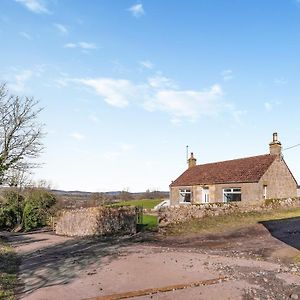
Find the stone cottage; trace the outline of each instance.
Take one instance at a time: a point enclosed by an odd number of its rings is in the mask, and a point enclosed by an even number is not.
[[[281,153],[282,147],[278,139],[277,133],[273,133],[273,141],[269,145],[270,153],[268,154],[250,157],[200,165],[196,165],[196,161],[192,152],[188,162],[188,169],[174,181],[170,184],[170,201],[171,205],[195,203],[203,203],[247,201],[257,201],[269,198],[279,198],[296,197],[298,185],[293,175],[285,162]]]

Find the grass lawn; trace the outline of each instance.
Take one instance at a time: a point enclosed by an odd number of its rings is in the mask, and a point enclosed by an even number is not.
[[[115,203],[111,206],[143,206],[144,209],[151,209],[153,208],[163,200],[160,199],[144,199],[140,200],[136,200],[124,201],[116,203]]]
[[[210,217],[205,217],[201,219],[196,219],[187,221],[183,223],[169,225],[165,229],[165,234],[172,234],[177,235],[189,233],[198,233],[202,232],[204,233],[223,232],[227,230],[241,228],[256,224],[257,223],[262,221],[277,220],[298,217],[300,217],[300,208],[294,208],[292,209],[281,209],[275,210],[268,212],[255,212],[239,213],[227,215]]]
[[[111,206],[141,206],[145,209],[152,209],[163,200],[159,199],[143,199],[141,200],[132,200],[115,203]],[[143,217],[143,222],[141,225],[142,230],[152,230],[156,228],[157,228],[158,222],[157,216],[150,215],[144,214]]]
[[[146,226],[146,229],[154,229],[156,228],[158,223],[157,216],[149,215],[144,215],[143,218],[143,225]]]
[[[17,273],[18,269],[19,261],[15,253],[11,247],[6,244],[4,240],[0,236],[0,299],[8,299],[10,300],[15,299],[14,294],[14,289],[17,283]]]

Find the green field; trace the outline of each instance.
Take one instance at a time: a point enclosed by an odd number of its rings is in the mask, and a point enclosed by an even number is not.
[[[141,206],[145,209],[150,209],[154,208],[154,206],[158,204],[163,200],[159,199],[144,199],[140,200],[136,200],[124,201],[112,204],[114,205],[112,206]],[[143,217],[143,222],[141,225],[144,231],[145,230],[152,230],[156,228],[157,226],[157,216],[155,216],[144,214]]]
[[[143,206],[144,209],[152,209],[163,200],[159,199],[143,199],[141,200],[134,200],[124,201],[112,204],[112,206]]]
[[[143,224],[146,228],[147,229],[155,229],[157,227],[158,221],[157,216],[149,215],[144,215],[143,218]]]

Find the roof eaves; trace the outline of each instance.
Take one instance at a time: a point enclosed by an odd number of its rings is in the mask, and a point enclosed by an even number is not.
[[[228,184],[234,184],[251,183],[257,183],[260,181],[258,180],[251,180],[247,181],[234,181],[222,182],[206,183],[202,183],[188,184],[182,185],[184,184],[170,184],[169,187],[177,187],[194,186],[200,186],[211,185]]]

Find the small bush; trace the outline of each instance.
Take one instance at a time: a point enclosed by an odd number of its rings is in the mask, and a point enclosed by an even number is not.
[[[13,229],[16,225],[21,224],[24,205],[24,197],[18,193],[19,192],[13,190],[9,190],[4,193],[1,200],[0,205],[0,228]]]
[[[23,223],[25,231],[29,231],[36,228],[44,226],[47,224],[48,219],[51,215],[52,209],[56,202],[55,196],[46,190],[42,189],[29,189],[25,198],[25,205],[23,215]]]

